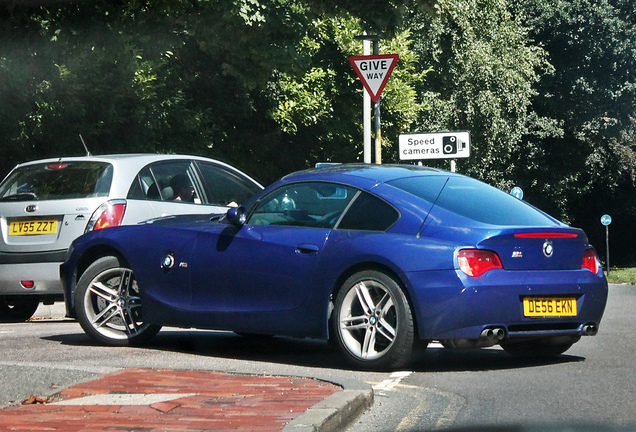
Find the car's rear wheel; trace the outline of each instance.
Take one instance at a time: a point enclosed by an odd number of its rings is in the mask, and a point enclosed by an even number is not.
[[[560,336],[548,338],[511,342],[502,342],[501,345],[505,351],[512,355],[520,357],[538,358],[545,357],[555,357],[567,351],[575,343],[580,339],[580,336]]]
[[[161,326],[145,322],[142,314],[140,290],[136,279],[132,270],[117,257],[109,256],[98,259],[85,271],[79,280],[74,295],[74,302],[77,319],[86,333],[100,343],[115,346],[136,345],[146,342],[160,330]]]
[[[390,276],[382,272],[369,270],[354,274],[344,283],[336,298],[331,322],[333,339],[346,358],[357,367],[382,370],[398,368],[404,365],[410,358],[413,348],[415,335],[412,314],[408,301],[398,283]]]
[[[38,296],[0,296],[0,322],[22,322],[31,318],[38,308],[40,302]]]

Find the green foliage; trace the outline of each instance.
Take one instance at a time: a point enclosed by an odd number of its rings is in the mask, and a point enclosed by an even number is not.
[[[627,268],[623,269],[619,268],[611,268],[609,274],[606,273],[608,283],[613,284],[623,284],[636,285],[636,268]]]
[[[603,212],[612,214],[611,242],[624,251],[620,259],[636,260],[629,238],[636,234],[632,221],[636,206],[635,102],[636,21],[631,0],[372,0],[364,2],[325,0],[97,0],[88,2],[5,2],[0,5],[0,169],[4,174],[16,163],[41,157],[83,154],[80,133],[94,154],[125,152],[175,152],[215,157],[234,164],[267,183],[292,170],[305,168],[319,161],[362,161],[362,85],[348,62],[348,56],[362,54],[358,34],[382,34],[380,53],[399,53],[400,59],[382,95],[383,162],[398,162],[397,141],[400,133],[453,130],[471,131],[472,157],[458,160],[458,170],[508,190],[513,184],[524,188],[526,200],[565,221],[585,228],[594,244],[603,244],[597,220]],[[446,169],[449,162],[427,161]]]
[[[361,87],[347,60],[362,44],[353,37],[362,33],[361,20],[340,7],[321,15],[322,5],[293,0],[261,1],[256,0],[136,1],[57,4],[46,6],[12,9],[8,19],[0,23],[0,41],[16,41],[14,45],[0,43],[0,70],[6,79],[1,80],[2,101],[15,107],[2,113],[0,137],[7,154],[0,164],[6,173],[16,162],[48,156],[80,154],[84,151],[78,138],[81,133],[94,154],[136,151],[193,153],[221,158],[251,172],[256,165],[265,183],[291,170],[300,169],[321,160],[355,161],[360,159]],[[385,90],[395,98],[386,98],[384,120],[394,136],[415,118],[421,107],[415,100],[414,84],[424,76],[414,73],[416,58],[408,52],[408,39],[401,35],[395,42],[403,55],[405,71]],[[377,15],[380,4],[362,13]]]
[[[323,141],[320,147],[313,149],[305,163],[309,165],[321,160],[331,160],[345,162],[362,160],[362,85],[348,62],[348,57],[361,54],[361,43],[354,38],[363,33],[358,20],[348,16],[315,20],[302,42],[298,53],[306,57],[307,69],[295,74],[281,74],[271,83],[270,93],[276,101],[273,117],[287,134],[298,136],[308,135],[307,141]],[[419,72],[418,58],[410,49],[411,41],[407,30],[396,35],[392,40],[381,41],[382,53],[396,53],[400,55],[400,67],[395,70],[383,93],[382,104],[382,129],[388,139],[383,140],[388,160],[397,161],[392,149],[397,143],[398,134],[407,130],[425,106],[418,101],[415,87],[425,79],[426,71]]]
[[[592,242],[598,245],[604,242],[598,221],[602,214],[610,213],[615,221],[610,231],[617,237],[611,242],[624,252],[618,256],[627,263],[636,259],[630,240],[636,233],[633,226],[633,215],[636,210],[636,197],[634,193],[636,166],[634,123],[635,118],[636,82],[633,71],[636,66],[636,31],[632,2],[625,0],[599,1],[583,0],[525,1],[515,3],[515,9],[531,32],[531,36],[546,49],[555,73],[543,76],[536,87],[538,94],[533,100],[532,109],[538,115],[552,119],[560,130],[552,135],[527,135],[521,144],[533,150],[527,159],[529,170],[517,170],[515,177],[523,184],[534,203],[568,222],[586,229]]]
[[[543,50],[531,44],[527,31],[509,11],[505,0],[439,0],[433,14],[417,14],[414,27],[415,51],[421,54],[423,62],[432,66],[432,71],[419,91],[430,107],[421,117],[420,129],[426,131],[469,130],[471,134],[471,159],[458,161],[458,170],[502,187],[510,186],[510,176],[521,151],[518,145],[520,138],[532,128],[542,128],[539,119],[529,114],[529,106],[536,91],[533,87],[542,72],[550,70]]]

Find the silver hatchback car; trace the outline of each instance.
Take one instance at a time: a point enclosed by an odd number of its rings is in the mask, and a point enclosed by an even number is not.
[[[138,154],[58,158],[29,162],[16,166],[0,185],[0,321],[24,321],[32,316],[40,303],[49,304],[64,298],[59,276],[59,266],[65,259],[69,246],[74,239],[89,231],[125,224],[133,224],[157,217],[180,214],[198,214],[223,213],[231,206],[235,206],[262,189],[260,184],[242,172],[222,162],[195,156]]]

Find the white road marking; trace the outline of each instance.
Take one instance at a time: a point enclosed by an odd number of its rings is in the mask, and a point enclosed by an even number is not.
[[[414,372],[406,371],[400,372],[395,372],[391,374],[389,379],[384,380],[381,382],[374,385],[373,388],[374,390],[381,391],[383,390],[390,391],[395,387],[400,384],[402,380],[412,374]]]
[[[197,395],[194,393],[172,394],[154,394],[132,393],[122,394],[119,393],[115,394],[103,394],[93,395],[56,402],[50,405],[123,405],[127,406],[136,405],[151,405],[160,402],[165,402],[177,399]]]

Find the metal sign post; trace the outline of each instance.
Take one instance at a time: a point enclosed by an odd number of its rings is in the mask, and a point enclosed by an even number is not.
[[[606,248],[607,270],[607,275],[609,275],[610,269],[610,262],[609,241],[609,225],[611,224],[612,220],[610,215],[605,214],[601,217],[601,221],[602,225],[604,225],[606,229]]]
[[[363,154],[363,162],[369,164],[372,162],[371,145],[371,98],[369,93],[365,88],[363,91],[363,139],[364,143]],[[371,41],[366,38],[363,42],[363,55],[367,56],[371,54]]]
[[[379,55],[379,41],[382,35],[365,35],[357,36],[354,39],[373,42],[373,55],[369,55],[357,56],[353,56],[349,58],[350,62],[356,73],[362,81],[364,88],[369,95],[371,99],[375,104],[374,109],[375,147],[375,162],[381,165],[381,132],[380,121],[381,117],[380,112],[380,96],[399,57],[397,54]],[[368,153],[369,149],[365,146],[364,160],[366,164],[372,159]],[[365,111],[368,109],[365,103]]]

